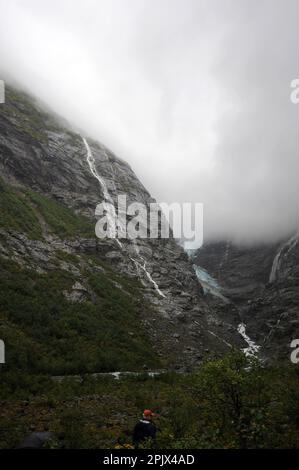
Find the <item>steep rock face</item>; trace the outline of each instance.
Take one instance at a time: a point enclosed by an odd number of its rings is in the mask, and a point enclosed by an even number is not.
[[[299,236],[296,234],[283,242],[276,251],[270,272],[268,282],[262,291],[260,295],[255,297],[244,312],[245,321],[247,321],[254,333],[260,342],[265,355],[273,360],[289,360],[291,351],[290,346],[293,339],[299,338]]]
[[[3,193],[9,203],[18,199],[18,210],[12,205],[13,218],[6,205],[3,209],[6,213],[0,234],[0,252],[3,257],[42,274],[58,268],[69,273],[75,278],[71,291],[63,291],[68,302],[84,302],[85,298],[95,302],[96,295],[85,274],[102,271],[106,277],[111,278],[110,269],[124,280],[128,279],[136,283],[137,311],[138,319],[156,353],[169,365],[177,367],[196,365],[207,352],[222,352],[228,350],[228,344],[238,344],[235,325],[228,324],[224,327],[203,297],[203,292],[188,257],[172,238],[164,240],[159,239],[129,240],[98,239],[94,236],[95,208],[104,199],[116,204],[117,194],[127,195],[127,203],[138,202],[148,205],[154,201],[126,162],[118,158],[103,145],[72,130],[58,118],[50,114],[30,97],[8,87],[5,105],[0,106],[0,172],[4,182]],[[122,284],[113,278],[115,289],[125,289]],[[90,166],[89,157],[93,159],[94,169]]]
[[[274,257],[277,249],[277,245],[264,245],[249,247],[237,246],[229,242],[221,242],[206,244],[199,252],[194,261],[208,270],[219,283],[224,290],[226,295],[237,303],[242,301],[246,301],[264,286],[268,283]]]
[[[290,345],[292,340],[299,337],[299,242],[298,235],[296,234],[279,244],[273,244],[250,247],[238,247],[229,242],[222,242],[207,244],[197,254],[196,263],[203,267],[215,277],[223,289],[223,293],[234,302],[239,311],[241,319],[247,326],[247,333],[261,346],[260,353],[267,359],[288,361],[290,357]]]

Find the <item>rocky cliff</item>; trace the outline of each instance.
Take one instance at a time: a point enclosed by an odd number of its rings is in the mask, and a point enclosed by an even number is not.
[[[7,357],[23,367],[59,373],[64,372],[96,371],[146,367],[187,367],[199,364],[205,355],[213,353],[219,354],[240,343],[232,317],[219,318],[216,310],[208,303],[188,257],[173,239],[138,239],[135,243],[130,240],[99,239],[94,235],[96,205],[104,200],[115,204],[118,194],[126,194],[128,203],[136,201],[149,205],[153,200],[127,163],[117,157],[103,145],[73,129],[30,96],[8,87],[5,104],[0,106],[0,136],[1,212],[0,229],[1,281],[5,288],[0,301],[1,327],[0,336],[7,342]]]
[[[251,247],[237,246],[229,242],[209,243],[196,253],[195,263],[204,268],[216,279],[223,295],[233,302],[246,326],[247,333],[260,347],[260,354],[267,360],[276,360],[289,361],[291,350],[290,345],[293,339],[299,338],[299,239],[298,234],[294,234],[278,244],[265,244]]]

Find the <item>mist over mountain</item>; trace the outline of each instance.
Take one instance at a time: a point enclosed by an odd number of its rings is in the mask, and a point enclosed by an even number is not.
[[[198,462],[195,450],[214,449],[223,463],[221,449],[299,449],[299,280],[298,149],[299,85],[297,57],[299,2],[292,0],[89,0],[0,0],[0,371],[0,449],[44,448],[47,460],[51,449],[97,449],[93,462],[107,464],[180,464],[185,455]],[[89,453],[73,455],[91,464]],[[136,450],[150,449],[140,461]],[[51,457],[61,462],[61,452],[54,452]]]
[[[88,134],[104,142],[118,155],[130,163],[143,183],[158,201],[201,202],[205,204],[205,239],[231,239],[243,243],[276,241],[288,237],[298,226],[298,143],[299,107],[290,102],[291,82],[297,75],[298,16],[299,8],[297,1],[226,1],[164,0],[158,3],[147,0],[131,0],[129,4],[120,0],[45,2],[34,0],[8,2],[0,0],[1,17],[0,44],[0,60],[1,78],[15,79]]]

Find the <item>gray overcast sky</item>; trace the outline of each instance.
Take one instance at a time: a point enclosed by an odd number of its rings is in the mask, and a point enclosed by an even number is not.
[[[299,226],[298,199],[299,107],[290,102],[291,80],[299,77],[299,2],[295,0],[67,0],[0,0],[0,69],[4,75],[8,73],[63,115],[111,148],[117,154],[128,161],[147,188],[158,201],[196,201],[205,203],[205,238],[232,237],[240,241],[264,241],[284,236]]]

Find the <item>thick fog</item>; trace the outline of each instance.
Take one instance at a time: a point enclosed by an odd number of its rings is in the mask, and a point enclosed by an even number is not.
[[[0,0],[0,79],[13,78],[47,103],[56,111],[82,128],[86,134],[97,138],[130,163],[140,179],[158,201],[204,202],[205,239],[229,237],[245,242],[276,240],[299,227],[298,203],[299,199],[299,106],[290,102],[291,81],[299,76],[299,2],[295,0],[48,0]]]

